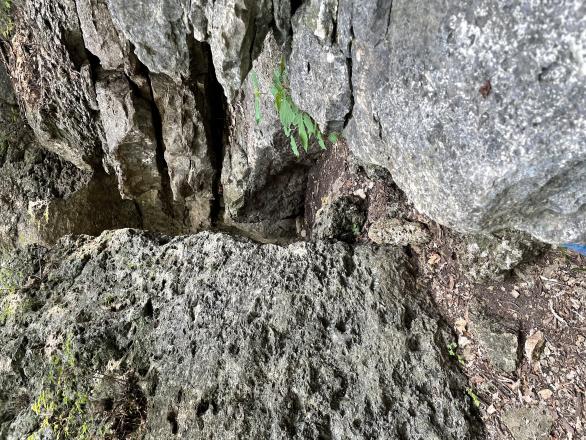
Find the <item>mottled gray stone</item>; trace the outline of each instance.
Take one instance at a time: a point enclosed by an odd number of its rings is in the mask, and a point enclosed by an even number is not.
[[[100,167],[103,132],[97,113],[90,67],[76,13],[76,6],[74,0],[25,0],[15,21],[14,34],[8,51],[9,67],[15,90],[29,123],[41,145],[81,168],[89,169]]]
[[[297,102],[322,124],[332,100],[344,96],[342,74],[333,77],[331,61],[337,59],[340,52],[349,58],[352,69],[350,77],[353,104],[346,132],[351,151],[365,163],[386,167],[417,209],[443,224],[465,232],[491,232],[505,228],[519,229],[551,243],[586,240],[586,120],[585,63],[583,35],[586,24],[586,6],[580,0],[565,0],[544,5],[525,0],[456,2],[447,1],[351,1],[313,0],[305,3],[296,16],[291,63],[293,90]]]
[[[586,6],[579,0],[565,0],[543,4],[526,0],[461,2],[438,0],[334,1],[310,1],[316,12],[311,16],[325,38],[335,29],[335,34],[321,42],[324,51],[335,43],[350,54],[352,67],[351,80],[354,104],[347,134],[351,151],[364,162],[386,167],[417,209],[443,224],[465,232],[490,232],[505,228],[519,229],[547,242],[586,241],[586,87],[584,79],[583,31],[586,26]],[[299,102],[310,102],[315,96],[328,103],[328,87],[317,93],[315,84],[328,84],[329,72],[316,70],[323,76],[311,80],[312,87],[298,87]],[[306,59],[312,59],[317,51],[306,45],[308,51],[293,58],[292,72],[304,72]],[[318,117],[322,110],[310,104],[306,110]],[[337,3],[337,15],[332,12],[332,3]],[[310,33],[315,27],[310,23],[305,26]]]
[[[186,210],[185,216],[188,224],[187,230],[197,230],[210,226],[210,218],[215,172],[212,162],[210,149],[211,143],[206,132],[204,112],[205,112],[205,90],[208,85],[203,78],[193,78],[196,82],[195,94],[187,85],[178,85],[164,75],[153,74],[151,78],[153,97],[161,119],[161,139],[164,149],[164,156],[168,171],[173,199],[179,210]]]
[[[482,351],[494,367],[506,373],[511,373],[516,372],[518,355],[518,336],[492,321],[488,319],[480,313],[474,313],[472,317],[472,323],[471,328],[474,335],[478,341]]]
[[[127,53],[126,42],[114,25],[108,6],[107,0],[76,0],[77,13],[83,35],[85,48],[100,60],[100,64],[103,69],[110,70],[122,69]]]
[[[402,220],[395,218],[388,219],[384,217],[371,224],[368,231],[368,237],[374,242],[380,244],[388,244],[404,246],[409,245],[419,245],[427,243],[431,240],[430,234],[427,230],[421,223]]]
[[[544,406],[532,406],[534,407],[524,406],[526,407],[512,408],[506,408],[502,415],[503,422],[507,427],[513,436],[515,440],[544,440],[550,438],[550,433],[553,425],[554,419],[548,408]]]
[[[116,24],[129,41],[133,43],[138,58],[154,73],[164,73],[177,80],[189,76],[189,40],[191,31],[197,41],[210,43],[217,79],[223,87],[227,98],[232,100],[249,70],[253,59],[257,54],[274,18],[272,2],[267,0],[223,0],[219,1],[199,0],[190,3],[186,0],[108,0]]]
[[[356,196],[341,196],[327,203],[316,212],[314,223],[312,226],[311,234],[313,239],[337,239],[347,241],[353,241],[357,236],[361,234],[366,218],[366,207],[363,199]]]
[[[150,103],[133,91],[130,83],[124,74],[113,73],[96,83],[97,100],[106,135],[106,152],[117,173],[121,194],[127,198],[133,198],[151,190],[159,190],[161,183],[161,178],[156,166],[157,144],[153,119],[150,107]]]
[[[22,118],[15,103],[13,91],[2,64],[0,64],[0,125],[0,249],[11,248],[35,243],[52,244],[64,235],[69,233],[100,234],[103,230],[119,227],[141,227],[140,217],[133,202],[121,200],[114,178],[81,170],[65,160],[50,152],[43,149],[36,143],[31,129]]]
[[[350,113],[352,102],[349,74],[349,61],[340,47],[334,43],[335,37],[332,33],[337,11],[338,2],[324,1],[326,2],[312,1],[304,5],[295,16],[293,31],[292,51],[289,62],[289,73],[292,98],[300,108],[311,114],[323,132],[333,131],[338,132],[342,130],[346,116]]]
[[[461,373],[448,367],[443,323],[430,313],[427,303],[415,294],[404,256],[394,248],[350,247],[344,244],[298,243],[288,246],[260,245],[219,234],[206,233],[173,239],[151,236],[131,229],[105,233],[100,238],[67,238],[51,251],[31,249],[20,266],[24,279],[34,273],[33,285],[9,295],[18,305],[32,301],[36,304],[8,317],[0,330],[1,432],[13,438],[25,438],[38,422],[27,404],[16,404],[20,395],[24,402],[40,393],[50,354],[61,351],[67,334],[72,341],[81,378],[85,374],[93,379],[83,382],[93,398],[108,391],[103,381],[134,371],[146,399],[146,419],[139,437],[150,439],[177,437],[195,439],[282,438],[383,439],[405,438],[426,440],[482,438],[477,421],[462,396],[466,387]]]
[[[29,203],[37,201],[64,198],[69,196],[84,185],[89,179],[89,175],[51,153],[42,150],[33,144],[26,146],[15,144],[7,145],[6,150],[0,152],[0,248],[9,248],[35,242],[51,242],[40,237],[38,225],[29,212]],[[61,238],[57,235],[54,240]]]
[[[189,53],[187,41],[188,29],[188,15],[189,0],[107,0],[115,25],[134,46],[134,51],[142,63],[153,73],[164,73],[176,79],[189,76]]]
[[[458,258],[468,278],[475,282],[485,282],[489,280],[501,279],[521,263],[529,261],[540,254],[547,246],[532,239],[526,234],[513,231],[500,231],[492,235],[468,235],[463,237],[461,242],[456,246]]]
[[[274,19],[273,10],[273,0],[224,0],[209,2],[209,0],[200,0],[201,7],[206,10],[208,41],[210,45],[217,77],[229,101],[233,100],[236,93],[252,66],[252,62],[257,56]]]

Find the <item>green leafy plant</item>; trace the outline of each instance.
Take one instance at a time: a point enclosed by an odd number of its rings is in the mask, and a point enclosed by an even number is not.
[[[283,130],[290,141],[291,148],[295,156],[299,156],[298,139],[305,152],[307,152],[312,138],[315,138],[321,149],[326,149],[326,139],[332,143],[338,142],[338,134],[332,133],[326,138],[319,129],[316,123],[310,115],[299,109],[292,99],[288,83],[287,72],[284,58],[282,56],[280,62],[274,71],[271,91]]]
[[[465,362],[463,358],[457,353],[458,345],[456,342],[452,342],[448,344],[447,345],[448,353],[450,356],[455,358],[461,365],[465,365]]]
[[[475,407],[480,407],[481,402],[479,398],[469,386],[466,390],[466,394],[471,398],[472,402]]]
[[[88,410],[88,394],[84,387],[84,382],[80,376],[76,363],[71,337],[69,335],[65,341],[63,350],[60,356],[53,356],[49,372],[44,382],[44,386],[31,408],[36,415],[42,419],[38,430],[30,435],[27,440],[44,438],[43,433],[49,428],[52,432],[52,437],[56,439],[78,439],[83,440],[93,438],[98,434],[95,421]]]
[[[43,387],[30,409],[41,419],[38,428],[28,436],[26,440],[38,440],[46,438],[49,430],[50,438],[62,440],[69,439],[87,439],[140,438],[146,417],[146,399],[134,374],[130,371],[120,375],[104,374],[89,371],[87,366],[79,364],[72,338],[68,336],[63,344],[63,348],[58,355],[52,357],[49,370],[43,382]],[[100,389],[106,383],[107,395],[100,398],[96,394],[96,386]]]
[[[3,39],[7,39],[10,35],[14,27],[14,23],[12,17],[12,7],[13,5],[12,0],[0,0],[0,37]]]

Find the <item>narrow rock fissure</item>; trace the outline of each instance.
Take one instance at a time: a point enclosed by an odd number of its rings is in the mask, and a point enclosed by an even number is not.
[[[200,43],[193,39],[191,45],[197,44],[207,63],[207,68],[205,84],[205,114],[208,145],[211,163],[214,170],[212,189],[213,198],[211,203],[210,216],[211,226],[215,227],[222,222],[222,216],[224,204],[223,199],[223,193],[221,183],[221,177],[225,151],[226,134],[227,102],[222,86],[217,79],[210,46],[208,43]]]
[[[385,39],[388,34],[391,25],[392,15],[392,10],[393,4],[392,0],[391,1],[389,7],[388,17],[387,20],[387,24],[385,32]]]
[[[351,38],[349,44],[348,53],[349,55],[346,59],[347,66],[348,72],[348,78],[350,93],[350,107],[348,113],[345,115],[343,128],[345,129],[348,125],[352,117],[355,100],[354,98],[353,79],[352,72],[353,74],[352,50],[353,42],[355,37],[353,27],[351,24],[350,28],[350,32]]]
[[[148,101],[150,107],[152,120],[155,134],[156,146],[156,162],[158,171],[161,178],[161,191],[159,195],[162,205],[163,212],[173,219],[175,216],[173,205],[173,196],[171,186],[171,180],[167,163],[165,157],[165,146],[163,138],[162,125],[162,118],[154,99],[154,94],[150,74],[146,73],[146,77],[150,95]]]
[[[302,4],[303,2],[303,0],[291,0],[291,17],[293,17],[294,16],[296,12]]]

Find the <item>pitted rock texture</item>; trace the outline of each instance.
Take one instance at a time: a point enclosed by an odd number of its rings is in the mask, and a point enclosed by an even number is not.
[[[550,243],[586,241],[586,97],[583,30],[586,26],[586,6],[580,0],[565,0],[543,4],[524,0],[502,1],[360,1],[338,2],[314,0],[305,8],[312,13],[299,22],[327,52],[347,52],[351,62],[351,87],[354,103],[346,134],[351,151],[364,162],[386,167],[417,208],[443,224],[465,232],[490,232],[505,228],[517,228]],[[330,101],[331,57],[322,56],[320,66],[314,56],[317,50],[308,50],[293,60],[312,60],[309,88],[301,80],[297,91],[308,112],[320,119],[323,110],[313,105],[317,84],[325,84],[324,106]],[[307,70],[307,63],[299,61],[289,67],[301,78]]]
[[[146,397],[146,421],[138,438],[245,439],[255,438],[330,439],[481,439],[476,419],[470,415],[470,404],[463,398],[465,385],[445,351],[446,327],[430,311],[429,305],[414,292],[414,285],[404,254],[395,248],[352,247],[339,243],[297,243],[286,247],[260,245],[219,234],[202,233],[189,237],[169,238],[128,230],[104,233],[98,238],[65,238],[52,251],[34,251],[21,257],[24,275],[36,275],[26,288],[9,295],[14,305],[35,303],[8,317],[0,329],[1,432],[12,438],[24,438],[38,423],[28,406],[17,403],[39,394],[47,365],[46,353],[59,351],[67,334],[76,348],[77,362],[92,378],[91,386],[103,390],[99,378],[108,364],[110,376],[134,371]]]

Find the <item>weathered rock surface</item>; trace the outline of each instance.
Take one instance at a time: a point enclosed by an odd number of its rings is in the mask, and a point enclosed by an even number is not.
[[[52,244],[67,233],[99,235],[103,230],[132,225],[141,228],[142,222],[133,202],[120,199],[115,181],[107,176],[92,178],[91,174],[83,172],[64,160],[32,144],[26,147],[20,146],[12,146],[8,148],[6,156],[0,160],[0,248],[23,246],[34,243]]]
[[[509,408],[503,413],[503,421],[513,436],[515,440],[544,440],[550,437],[550,433],[554,420],[548,408],[544,406]]]
[[[309,0],[305,2],[232,0],[210,1],[25,0],[6,51],[18,98],[40,144],[79,167],[116,173],[122,196],[136,200],[150,228],[172,232],[192,232],[213,223],[222,188],[218,188],[219,163],[225,155],[223,181],[228,222],[254,223],[292,218],[300,214],[310,156],[298,163],[291,156],[272,106],[270,83],[273,66],[282,54],[287,58],[292,98],[314,117],[324,131],[345,129],[349,149],[363,163],[386,168],[416,208],[438,222],[467,233],[490,233],[507,228],[521,230],[550,243],[586,241],[586,166],[586,107],[582,32],[586,24],[584,6],[577,0],[564,0],[543,8],[525,0],[514,0],[504,7],[498,2],[419,2]],[[127,131],[145,149],[126,149],[112,143],[116,123],[131,119],[133,112],[152,122],[152,130],[135,125]],[[260,106],[264,118],[258,126],[254,120],[255,92],[249,70],[254,66],[261,86]],[[128,109],[116,113],[95,95],[132,98]],[[130,173],[142,174],[148,190],[129,191]],[[212,102],[222,102],[225,94],[230,105],[218,113],[207,111]],[[209,130],[227,119],[226,132],[212,134]],[[222,87],[209,86],[212,76]]]
[[[26,114],[26,118],[41,145],[81,168],[88,169],[98,167],[101,159],[102,128],[98,117],[92,80],[92,70],[84,46],[81,30],[77,19],[76,6],[74,0],[25,0],[20,7],[19,19],[15,21],[15,28],[9,53],[9,68],[16,94]]]
[[[0,66],[0,249],[9,248],[35,243],[52,244],[64,235],[71,233],[99,234],[106,229],[129,226],[139,227],[143,225],[133,203],[129,201],[123,201],[118,193],[115,180],[106,175],[94,175],[90,172],[80,170],[72,164],[50,152],[43,149],[37,144],[30,128],[20,115],[12,88],[2,64]]]
[[[513,231],[500,231],[492,235],[470,235],[461,237],[460,244],[457,248],[458,258],[468,278],[475,282],[482,282],[492,279],[502,279],[512,271],[515,267],[536,257],[545,250],[546,246],[532,239],[526,234]]]
[[[290,77],[292,96],[295,102],[303,109],[312,115],[323,132],[331,131],[340,132],[352,108],[352,97],[350,79],[350,57],[344,49],[334,43],[337,37],[334,33],[335,29],[333,25],[336,21],[339,5],[337,1],[311,1],[305,3],[295,17],[293,28],[292,51],[289,62],[292,68]]]
[[[135,47],[135,52],[140,60],[152,73],[164,73],[176,80],[189,75],[189,38],[210,44],[217,77],[224,88],[227,98],[231,100],[243,81],[273,20],[273,2],[248,0],[227,0],[217,1],[199,0],[191,3],[185,0],[131,0],[108,0],[116,24]],[[287,12],[285,7],[277,7],[277,13]],[[279,16],[278,22],[285,27],[287,22]],[[286,2],[274,2],[278,5]]]
[[[394,248],[350,247],[343,244],[299,243],[286,247],[253,244],[220,234],[201,233],[195,236],[170,239],[124,229],[95,238],[65,238],[51,251],[39,250],[21,255],[23,278],[34,275],[26,287],[8,295],[17,311],[6,317],[0,331],[1,433],[12,438],[23,438],[39,425],[26,402],[40,394],[48,366],[47,356],[65,351],[64,340],[71,339],[77,365],[91,380],[78,382],[88,391],[93,415],[104,416],[93,397],[105,391],[108,378],[136,374],[146,400],[142,437],[158,439],[176,435],[181,438],[351,438],[472,439],[481,435],[463,397],[465,385],[460,374],[446,366],[450,364],[444,351],[446,329],[417,295],[404,256]]]
[[[389,219],[382,218],[373,223],[370,227],[368,233],[369,238],[375,243],[382,244],[388,244],[404,246],[411,244],[416,245],[424,244],[430,241],[430,234],[422,224],[416,222],[402,221],[398,219]]]
[[[366,210],[364,201],[360,197],[354,196],[343,196],[327,202],[315,213],[315,221],[312,227],[312,238],[317,239],[322,239],[333,238],[346,241],[353,241],[361,232],[366,220]]]
[[[478,341],[482,350],[484,351],[491,364],[505,373],[514,373],[517,367],[518,355],[518,335],[498,324],[498,320],[492,320],[486,316],[481,312],[475,310],[472,317],[472,323],[471,328],[474,335]]]
[[[322,52],[308,44],[296,46],[304,51],[292,59],[292,77],[302,78],[307,70],[306,59],[312,60],[308,83],[300,79],[295,91],[305,110],[320,119],[323,111],[314,100],[327,104],[333,96],[331,57],[314,54],[330,51],[348,51],[352,66],[351,87],[354,102],[347,137],[351,151],[365,162],[386,167],[417,208],[439,222],[465,232],[489,232],[505,228],[520,229],[548,242],[586,241],[586,114],[586,88],[584,80],[583,31],[586,26],[585,5],[577,0],[565,0],[546,5],[520,0],[508,2],[505,7],[501,2],[390,1],[331,2],[314,0],[306,8],[313,11],[301,25],[321,44]]]
[[[151,82],[154,100],[160,116],[162,142],[172,196],[178,212],[184,208],[186,220],[185,224],[190,226],[184,230],[199,230],[210,225],[213,194],[213,183],[217,173],[212,164],[212,156],[209,125],[207,122],[205,90],[209,85],[206,80],[208,72],[204,63],[200,78],[193,78],[196,82],[195,94],[189,87],[177,84],[164,75],[151,75]],[[201,56],[198,61],[203,61]]]
[[[128,49],[124,39],[120,32],[115,26],[109,9],[107,0],[76,0],[76,6],[85,47],[88,51],[99,59],[101,68],[110,71],[117,70],[123,68],[124,62],[127,58]]]

